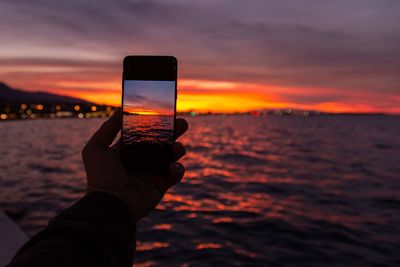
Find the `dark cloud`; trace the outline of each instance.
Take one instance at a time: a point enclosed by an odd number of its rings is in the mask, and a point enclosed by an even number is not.
[[[71,67],[85,69],[96,69],[100,70],[104,69],[108,70],[111,68],[119,68],[121,63],[122,57],[118,60],[92,60],[88,59],[68,58],[63,58],[59,57],[55,58],[29,57],[20,58],[8,57],[0,57],[0,65],[4,67],[9,66],[18,66],[22,67],[26,66],[49,67]]]
[[[125,101],[128,102],[144,102],[149,100],[146,97],[138,95],[131,93],[130,94],[125,96]]]
[[[159,100],[154,98],[150,98],[130,92],[130,93],[125,95],[124,97],[125,105],[128,106],[137,108],[150,109],[160,109],[173,110],[174,106],[174,103],[170,101]]]

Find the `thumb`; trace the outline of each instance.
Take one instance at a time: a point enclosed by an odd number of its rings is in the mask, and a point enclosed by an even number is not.
[[[96,132],[87,143],[85,148],[89,150],[98,149],[104,149],[109,147],[112,143],[116,136],[120,130],[122,125],[122,111],[118,107],[114,113]]]

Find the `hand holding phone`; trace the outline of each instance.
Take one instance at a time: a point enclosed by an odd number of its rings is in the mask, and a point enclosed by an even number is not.
[[[186,132],[189,124],[183,119],[175,119],[176,79],[176,59],[171,57],[127,57],[124,61],[124,93],[123,102],[124,112],[117,110],[112,117],[103,124],[87,143],[82,153],[87,179],[87,193],[97,191],[108,192],[118,197],[125,202],[134,215],[137,221],[144,217],[154,209],[167,190],[182,179],[185,171],[184,167],[176,161],[185,155],[185,150],[182,144],[174,140]],[[112,146],[111,145],[122,126],[121,140]]]
[[[112,146],[111,145],[121,128],[122,114],[122,110],[117,110],[111,118],[104,123],[90,139],[83,150],[82,155],[86,172],[87,184],[86,192],[89,193],[98,191],[113,194],[122,200],[132,212],[137,221],[149,214],[157,205],[167,190],[182,179],[185,171],[184,167],[178,162],[174,162],[169,165],[169,170],[168,174],[132,174],[127,172],[120,159],[120,141]],[[186,132],[188,125],[184,119],[176,119],[175,136],[177,138]],[[181,143],[176,142],[173,148],[174,156],[176,161],[185,155],[185,149]]]

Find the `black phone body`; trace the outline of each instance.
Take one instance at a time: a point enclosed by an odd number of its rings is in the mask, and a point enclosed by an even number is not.
[[[128,172],[133,173],[140,173],[157,174],[168,173],[169,164],[174,161],[173,148],[175,141],[176,102],[177,90],[177,61],[175,57],[169,56],[126,56],[123,61],[122,104],[123,114],[121,136],[121,143],[120,152],[121,160]]]

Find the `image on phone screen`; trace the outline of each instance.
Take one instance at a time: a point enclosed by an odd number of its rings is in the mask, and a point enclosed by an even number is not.
[[[167,166],[171,160],[172,148],[174,141],[175,100],[175,90],[176,82],[172,81],[130,80],[123,80],[123,114],[122,137],[122,148],[126,165],[133,169],[138,171],[143,170],[156,172]]]

